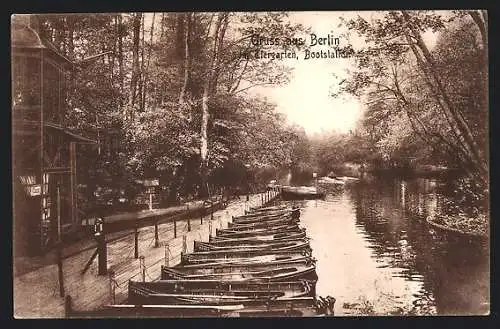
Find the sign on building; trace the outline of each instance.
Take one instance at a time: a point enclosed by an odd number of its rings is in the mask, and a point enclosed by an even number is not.
[[[148,187],[159,186],[159,179],[145,179],[143,183],[145,187]]]
[[[41,186],[42,185],[38,184],[29,187],[29,195],[32,196],[40,196],[41,194]]]

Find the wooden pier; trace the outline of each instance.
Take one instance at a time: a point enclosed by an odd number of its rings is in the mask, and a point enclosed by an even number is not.
[[[263,207],[279,193],[271,190],[261,201],[261,208],[247,204],[242,213],[213,221],[209,221],[208,230],[200,223],[195,232],[186,232],[179,241],[173,238],[163,245],[165,250],[163,259],[159,253],[148,262],[145,257],[139,257],[138,268],[135,275],[130,277],[130,271],[119,272],[117,268],[113,269],[110,282],[111,288],[111,301],[99,308],[90,311],[76,310],[72,302],[68,302],[67,316],[72,317],[205,317],[300,316],[332,316],[335,299],[329,296],[325,298],[315,296],[317,276],[309,242],[303,229],[299,227],[300,209],[280,206]],[[181,251],[180,261],[172,257],[171,250]]]
[[[122,303],[127,300],[128,280],[137,280],[154,281],[159,279],[162,264],[173,266],[180,263],[183,247],[187,248],[186,252],[192,252],[193,240],[208,241],[210,229],[214,235],[217,228],[225,228],[232,217],[240,215],[251,208],[261,206],[263,201],[268,202],[277,196],[277,192],[269,191],[248,196],[248,202],[245,196],[228,204],[226,208],[214,211],[212,221],[209,214],[203,217],[184,218],[174,222],[160,222],[156,225],[141,227],[134,228],[106,234],[107,248],[107,275],[99,275],[98,256],[89,263],[87,271],[82,271],[95,252],[97,243],[82,242],[64,250],[62,262],[62,278],[64,289],[64,298],[60,293],[59,271],[56,258],[50,265],[40,267],[36,270],[14,277],[14,314],[16,318],[62,318],[66,316],[66,310],[69,306],[73,312],[90,312],[108,304]],[[137,254],[136,251],[136,235],[137,237]]]

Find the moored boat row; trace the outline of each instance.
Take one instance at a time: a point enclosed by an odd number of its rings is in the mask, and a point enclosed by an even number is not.
[[[135,314],[140,313],[169,316],[177,311],[179,316],[299,316],[333,315],[334,298],[316,299],[316,266],[305,230],[299,226],[300,209],[284,207],[267,207],[262,209],[252,209],[242,216],[235,217],[226,229],[216,229],[216,236],[210,238],[208,242],[194,241],[193,253],[182,253],[180,264],[172,267],[161,266],[161,280],[152,282],[142,282],[130,281],[128,288],[128,305],[113,305],[109,307],[115,311],[125,313],[127,308]],[[330,301],[326,308],[323,300]]]

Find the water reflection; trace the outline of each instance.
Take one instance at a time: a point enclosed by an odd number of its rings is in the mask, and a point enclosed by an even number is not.
[[[489,278],[488,255],[481,250],[462,244],[451,244],[447,241],[443,241],[429,233],[429,229],[425,221],[426,217],[440,211],[440,195],[437,190],[438,182],[434,180],[419,179],[411,181],[383,181],[367,184],[360,184],[349,191],[356,205],[356,221],[371,238],[373,251],[376,257],[383,258],[392,268],[401,268],[399,275],[406,280],[423,282],[422,289],[414,296],[413,307],[409,312],[420,314],[431,310],[430,306],[435,306],[437,314],[483,314],[489,310]]]
[[[302,201],[298,204],[304,208],[300,222],[306,227],[317,262],[318,281],[317,292],[321,295],[332,295],[337,298],[336,313],[342,315],[354,314],[411,315],[486,314],[489,310],[489,256],[483,250],[471,248],[462,244],[454,244],[430,233],[424,218],[441,210],[437,181],[420,179],[404,181],[363,181],[338,189],[331,190],[325,200]]]

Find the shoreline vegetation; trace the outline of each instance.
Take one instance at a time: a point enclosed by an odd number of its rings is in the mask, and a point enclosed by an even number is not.
[[[368,174],[378,178],[386,179],[390,178],[401,179],[435,179],[442,199],[442,211],[432,216],[428,216],[426,219],[431,226],[445,233],[450,233],[456,236],[484,239],[489,238],[490,225],[488,203],[486,196],[487,191],[479,191],[477,186],[469,179],[457,168],[448,168],[444,166],[427,164],[423,165],[417,165],[413,168],[402,166],[369,166],[361,170],[362,166],[350,163],[335,166],[335,170],[328,175],[329,177],[342,176],[349,176],[362,177]]]
[[[481,214],[476,217],[471,217],[464,214],[459,214],[457,215],[449,215],[429,216],[427,220],[432,226],[442,230],[448,231],[451,233],[456,233],[464,237],[479,238],[488,238],[489,234],[489,223],[485,215]]]

